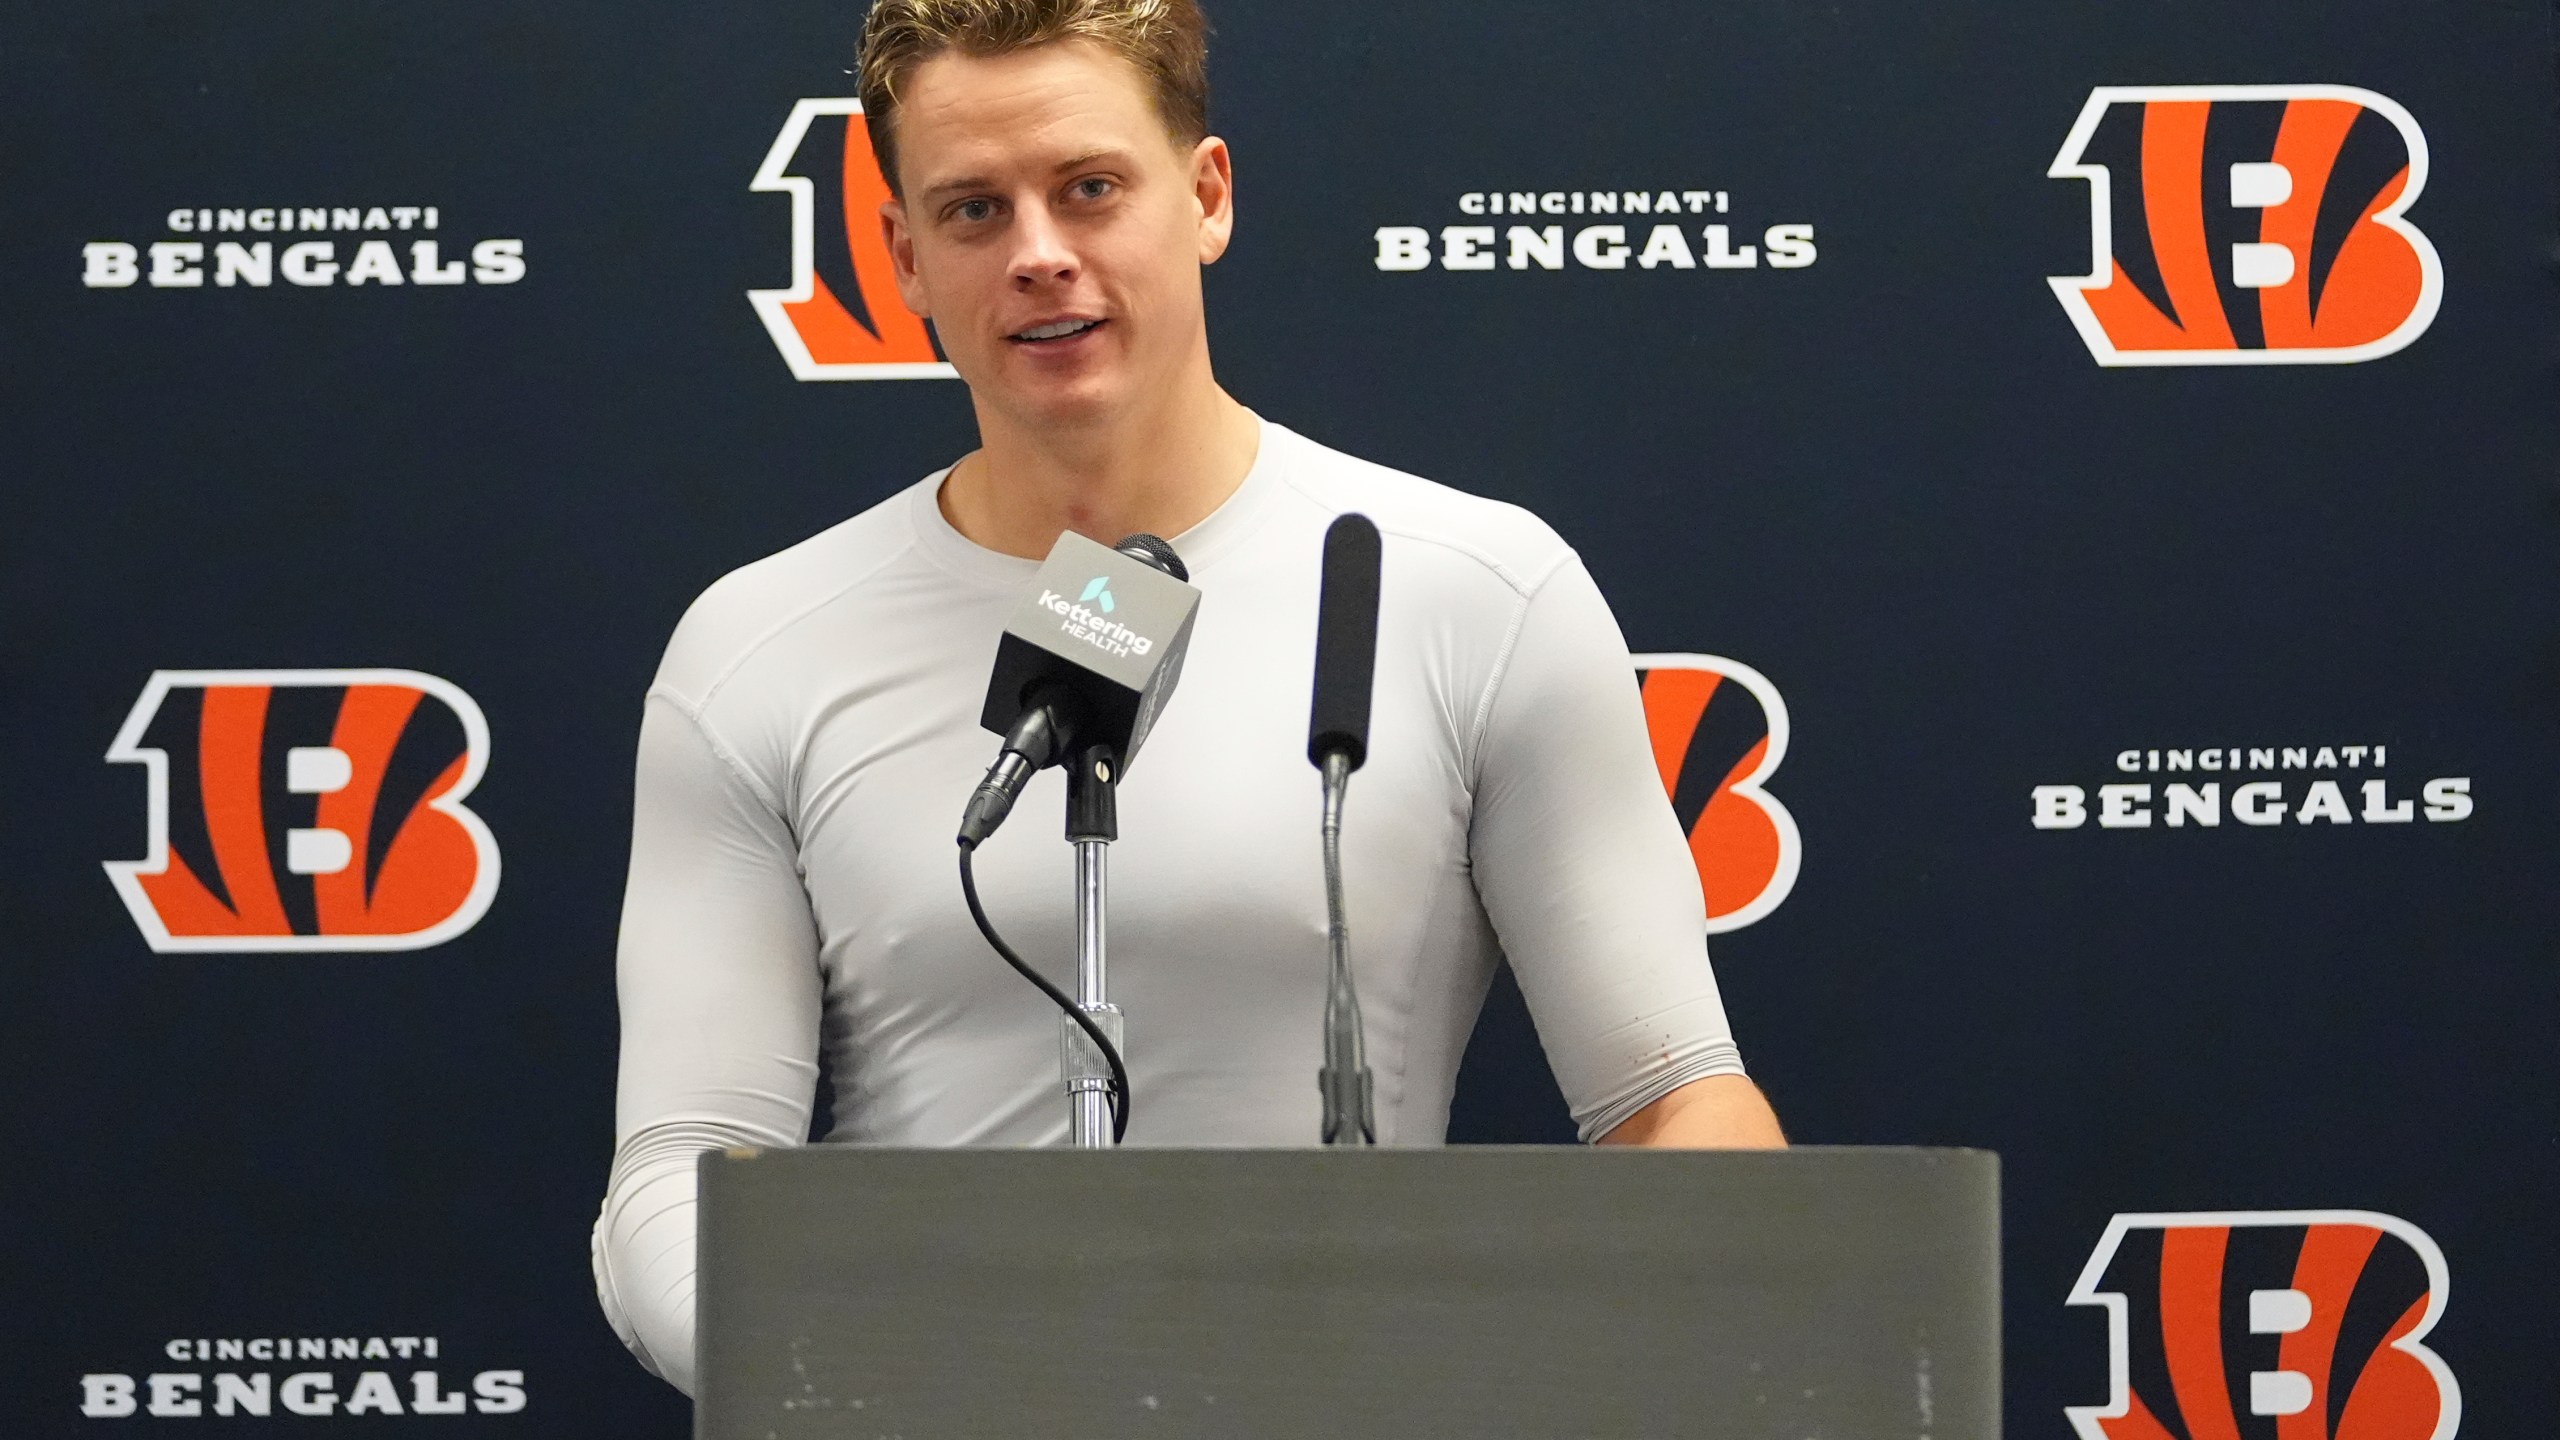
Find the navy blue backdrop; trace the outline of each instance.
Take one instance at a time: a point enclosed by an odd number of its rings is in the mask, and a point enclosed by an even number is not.
[[[1985,1145],[2004,1155],[2010,1433],[2134,1440],[2419,1440],[2536,1433],[2551,1414],[2555,900],[2555,239],[2552,15],[2517,4],[1477,4],[1215,3],[1215,128],[1236,147],[1240,239],[1209,279],[1220,378],[1249,405],[1334,446],[1536,509],[1578,546],[1620,613],[1715,912],[1717,969],[1753,1071],[1800,1141]],[[0,1012],[11,1152],[0,1432],[69,1436],[190,1413],[212,1428],[284,1425],[327,1399],[333,1423],[568,1436],[684,1434],[681,1400],[631,1364],[594,1310],[585,1246],[610,1151],[614,943],[639,697],[675,617],[717,575],[854,513],[972,445],[965,391],[949,378],[866,378],[932,358],[864,325],[862,226],[848,225],[843,106],[858,5],[101,3],[0,16],[0,439],[11,514],[0,530],[0,906],[13,998]],[[1457,1139],[1566,1138],[1526,1015],[1502,987],[1467,1059]],[[2307,1411],[2240,1373],[2301,1367],[2193,1277],[2228,1260],[2344,1327]],[[2126,1294],[2128,1395],[2113,1395],[2108,1294]],[[360,866],[330,849],[371,796]],[[756,175],[810,177],[808,205]]]

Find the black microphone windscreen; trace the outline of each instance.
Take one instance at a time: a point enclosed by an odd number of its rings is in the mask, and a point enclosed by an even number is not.
[[[1187,567],[1170,544],[1152,533],[1138,532],[1127,536],[1113,547],[1116,551],[1148,564],[1178,580],[1189,582]]]
[[[1339,517],[1327,531],[1324,552],[1308,751],[1310,760],[1320,766],[1328,753],[1343,753],[1354,770],[1365,761],[1375,661],[1382,543],[1376,527],[1366,516],[1350,512]]]

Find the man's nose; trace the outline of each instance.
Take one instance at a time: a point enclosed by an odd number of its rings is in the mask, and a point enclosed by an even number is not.
[[[1075,255],[1060,224],[1046,206],[1025,206],[1016,211],[1019,218],[1015,228],[1016,250],[1011,269],[1017,288],[1026,289],[1041,285],[1074,280],[1078,269]]]

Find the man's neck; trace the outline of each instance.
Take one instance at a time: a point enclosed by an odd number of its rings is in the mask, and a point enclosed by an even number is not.
[[[943,515],[962,535],[985,548],[1025,558],[1042,558],[1067,529],[1109,545],[1134,531],[1176,536],[1206,518],[1239,487],[1257,455],[1261,435],[1256,418],[1204,373],[1196,383],[1168,387],[1166,401],[1071,429],[1025,427],[981,409],[982,448],[964,459],[944,481],[938,499]]]

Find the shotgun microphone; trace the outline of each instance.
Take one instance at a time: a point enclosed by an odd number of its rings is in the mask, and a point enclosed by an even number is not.
[[[1342,755],[1349,771],[1365,763],[1374,669],[1381,556],[1380,533],[1367,517],[1354,513],[1338,518],[1327,531],[1324,549],[1308,751],[1310,761],[1322,768],[1328,755]]]
[[[1329,971],[1324,1024],[1324,1063],[1318,1079],[1323,1102],[1321,1136],[1327,1145],[1357,1146],[1375,1144],[1373,1080],[1365,1061],[1363,1026],[1348,956],[1348,931],[1340,852],[1340,830],[1349,774],[1365,763],[1374,676],[1381,572],[1381,538],[1373,521],[1353,512],[1339,517],[1326,532],[1308,750],[1323,779],[1322,841],[1329,920]]]

